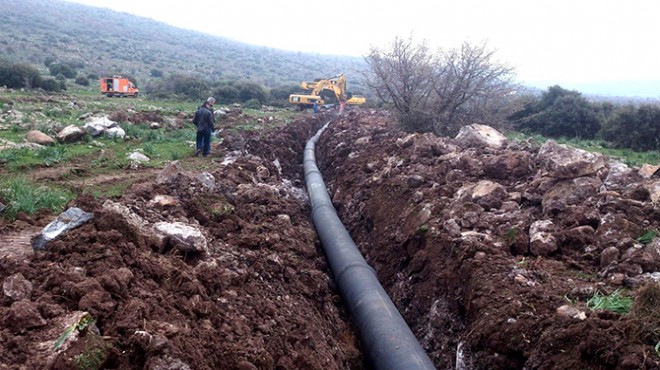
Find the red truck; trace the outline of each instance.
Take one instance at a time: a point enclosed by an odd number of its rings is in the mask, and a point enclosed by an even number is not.
[[[129,79],[119,76],[114,76],[112,77],[104,77],[100,78],[100,92],[105,95],[109,97],[138,97],[139,90]]]

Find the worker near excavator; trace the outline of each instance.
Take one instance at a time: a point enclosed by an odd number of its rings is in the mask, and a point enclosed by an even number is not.
[[[319,106],[318,101],[315,100],[313,103],[312,109],[313,107],[313,113],[319,113]]]
[[[193,117],[193,123],[197,127],[196,142],[196,150],[194,154],[195,158],[201,154],[206,157],[210,154],[212,133],[215,129],[213,106],[217,100],[210,96],[196,111]]]

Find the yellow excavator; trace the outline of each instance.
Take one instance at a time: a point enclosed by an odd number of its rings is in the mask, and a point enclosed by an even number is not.
[[[305,92],[293,94],[289,95],[289,103],[296,105],[297,109],[301,110],[312,107],[315,102],[321,107],[326,109],[338,104],[343,100],[349,105],[360,105],[366,103],[366,97],[355,95],[346,91],[346,79],[344,74],[340,74],[331,78],[315,80],[314,82],[301,82],[300,86]]]

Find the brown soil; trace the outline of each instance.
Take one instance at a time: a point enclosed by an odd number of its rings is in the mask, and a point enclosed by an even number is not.
[[[157,176],[128,173],[134,183],[118,201],[147,222],[176,221],[199,227],[209,243],[209,255],[190,255],[159,247],[125,218],[103,207],[103,200],[82,195],[71,204],[95,214],[92,221],[49,243],[47,252],[33,253],[27,241],[56,216],[44,213],[0,226],[0,279],[6,286],[23,286],[15,293],[0,296],[0,369],[325,369],[366,369],[358,341],[332,281],[311,221],[302,178],[302,154],[305,141],[322,125],[324,116],[306,117],[281,128],[263,132],[227,133],[211,158],[187,158]],[[438,369],[659,369],[660,359],[653,349],[653,328],[636,333],[626,315],[590,311],[585,307],[586,291],[614,289],[607,273],[600,277],[599,254],[606,247],[593,237],[591,254],[569,248],[567,240],[556,253],[534,257],[526,247],[524,232],[512,236],[513,225],[529,225],[531,220],[550,217],[569,219],[566,214],[547,215],[540,205],[541,190],[522,188],[534,183],[538,148],[520,148],[515,157],[526,165],[512,168],[510,175],[501,175],[496,164],[484,167],[487,156],[505,156],[512,151],[462,150],[458,159],[440,160],[454,141],[425,135],[408,136],[395,127],[393,118],[380,113],[356,110],[334,122],[317,144],[317,158],[340,216]],[[510,192],[529,193],[519,200],[521,212],[499,212],[498,204],[451,201],[462,185],[484,178],[494,178]],[[211,161],[215,186],[204,186],[197,172],[180,169],[202,161]],[[96,321],[74,332],[57,350],[52,349],[62,333],[87,313]],[[657,229],[660,222],[658,207],[640,206],[633,211]],[[558,314],[557,309],[569,300],[587,316],[582,320]],[[598,227],[593,217],[570,215],[577,225]],[[450,219],[458,223],[463,235],[444,232]],[[152,202],[157,195],[169,195],[177,201],[164,204]],[[580,235],[563,238],[576,243]]]

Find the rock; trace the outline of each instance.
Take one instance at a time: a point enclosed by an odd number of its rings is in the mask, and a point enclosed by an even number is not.
[[[645,164],[639,169],[638,174],[642,177],[646,179],[649,179],[655,176],[660,176],[660,165],[657,165]]]
[[[51,146],[55,144],[55,140],[49,136],[40,131],[36,130],[31,130],[33,131],[29,131],[26,135],[26,141],[42,145]]]
[[[468,147],[483,147],[500,148],[504,146],[507,141],[506,137],[496,130],[489,126],[478,124],[470,124],[472,125],[462,126],[459,132],[455,139]]]
[[[117,127],[118,123],[109,119],[106,115],[102,117],[92,117],[87,119],[83,129],[93,137],[99,136],[105,133],[108,129]]]
[[[128,154],[129,161],[130,160],[134,162],[139,163],[149,162],[150,160],[150,158],[143,154],[138,152],[135,152]]]
[[[366,137],[361,137],[356,140],[355,143],[357,145],[364,145],[369,143],[371,139],[369,136],[364,136]]]
[[[17,301],[12,304],[6,317],[5,325],[15,334],[22,333],[31,328],[44,326],[48,323],[40,314],[37,308],[37,304],[26,299],[24,300]]]
[[[602,186],[602,182],[597,177],[581,177],[579,178],[560,181],[550,189],[543,194],[542,199],[542,205],[544,214],[549,215],[551,214],[556,215],[561,212],[568,210],[576,205],[580,205],[588,199],[598,193],[598,189]]]
[[[554,225],[551,220],[540,220],[534,222],[530,227],[529,236],[530,234],[530,250],[531,254],[539,256],[547,256],[557,251],[558,247],[556,239],[550,231]]]
[[[105,132],[105,136],[108,138],[112,139],[116,138],[121,139],[125,138],[126,134],[124,130],[120,127],[114,127],[107,129]]]
[[[15,301],[19,301],[25,299],[29,300],[31,296],[32,292],[32,283],[28,280],[20,273],[17,273],[6,278],[3,283],[3,291],[4,295],[10,298]]]
[[[102,208],[106,211],[120,215],[128,224],[130,226],[134,227],[136,232],[145,228],[148,223],[138,215],[136,214],[127,207],[119,203],[114,202],[111,200],[107,200],[103,203]]]
[[[619,257],[619,251],[617,247],[612,246],[605,249],[601,252],[600,261],[600,267],[602,268],[606,267],[615,262],[618,261]]]
[[[632,169],[625,164],[620,162],[609,162],[609,170],[606,177],[603,182],[605,189],[609,191],[619,191],[625,188],[630,184],[638,180],[635,175]]]
[[[172,183],[176,180],[181,176],[181,168],[178,161],[174,161],[168,165],[157,175],[156,179],[156,183],[163,185],[164,184],[168,184]]]
[[[421,186],[423,185],[425,181],[423,177],[419,175],[412,175],[407,178],[407,183],[408,187],[412,188],[416,188]]]
[[[507,152],[500,155],[495,155],[485,156],[483,163],[484,173],[491,178],[495,179],[520,178],[531,174],[532,168],[531,154],[526,151],[517,151],[513,152]]]
[[[607,161],[604,156],[579,149],[558,144],[554,140],[549,140],[539,149],[538,158],[544,166],[545,170],[551,178],[566,179],[578,178],[583,176],[594,175],[606,166]]]
[[[660,205],[660,181],[655,181],[655,182],[643,185],[649,193],[649,198],[654,204],[659,205]]]
[[[450,238],[451,237],[456,238],[461,236],[461,229],[459,225],[456,221],[455,219],[449,219],[443,223],[443,228]]]
[[[411,146],[414,143],[416,135],[414,134],[410,134],[402,138],[398,138],[396,141],[396,146],[403,149],[403,148],[407,148]]]
[[[189,370],[193,369],[190,366],[179,359],[173,358],[167,355],[161,357],[154,357],[149,360],[144,370]]]
[[[584,311],[582,311],[577,308],[573,306],[568,305],[564,305],[557,308],[556,313],[560,316],[581,320],[581,321],[586,319],[586,315]]]
[[[31,239],[32,246],[35,251],[42,250],[46,248],[48,242],[55,239],[64,233],[81,225],[87,222],[93,218],[93,213],[88,213],[76,207],[71,207],[61,214],[52,222],[45,227],[40,234]]]
[[[593,243],[594,241],[595,230],[590,226],[581,226],[565,230],[561,233],[561,237],[562,241],[561,243],[562,247],[569,249],[578,251],[589,245]]]
[[[86,131],[78,126],[72,125],[67,126],[56,135],[56,139],[61,143],[72,143],[80,140],[86,135]]]
[[[252,363],[248,361],[240,361],[236,366],[236,370],[258,370],[258,368]]]
[[[152,129],[160,129],[161,127],[160,123],[156,122],[151,122],[149,126],[151,130]]]
[[[216,182],[215,178],[211,173],[207,172],[203,172],[196,177],[197,182],[198,181],[204,186],[210,189],[211,189],[215,188],[216,184]]]
[[[421,191],[416,191],[413,193],[412,200],[414,203],[418,203],[422,201],[424,198],[424,193]]]
[[[149,201],[149,205],[152,206],[164,207],[175,206],[179,203],[177,199],[171,196],[167,195],[156,195],[153,199]]]
[[[263,166],[264,165],[261,165],[257,166],[256,171],[257,179],[261,182],[266,182],[270,176],[270,172],[267,167]]]
[[[157,222],[152,228],[159,242],[161,250],[165,250],[169,247],[172,247],[182,252],[207,253],[208,249],[207,241],[203,234],[195,227],[179,222],[167,223],[169,222]]]
[[[505,188],[500,184],[487,180],[482,180],[475,185],[472,191],[472,201],[481,206],[486,210],[499,208],[504,200],[508,198],[508,194]]]

